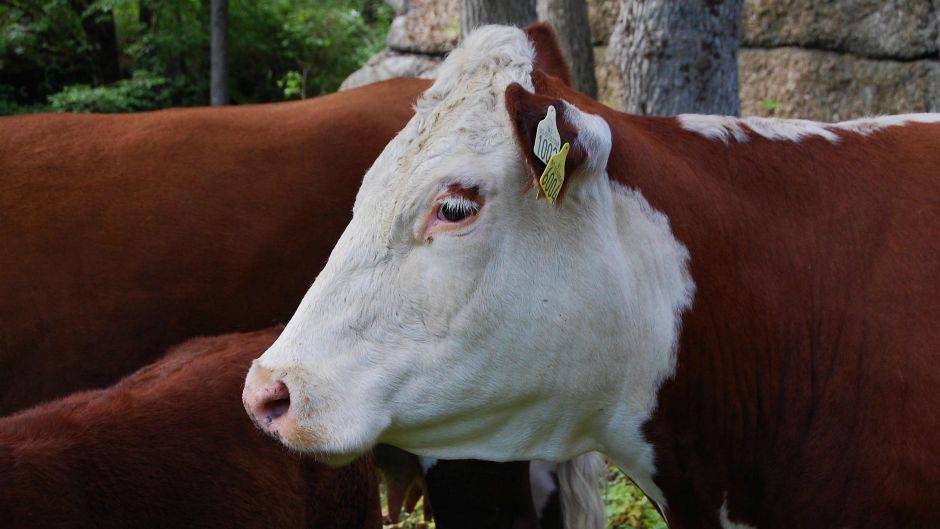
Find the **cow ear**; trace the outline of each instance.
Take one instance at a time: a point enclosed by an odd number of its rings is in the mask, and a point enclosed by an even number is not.
[[[567,86],[571,86],[571,73],[570,68],[562,52],[556,33],[550,24],[546,22],[537,22],[529,25],[523,29],[536,51],[534,69],[548,74],[558,78]]]
[[[573,181],[584,178],[586,174],[605,172],[611,145],[610,129],[602,118],[585,113],[563,100],[527,91],[516,82],[507,87],[505,95],[506,107],[513,127],[514,137],[534,186],[542,192],[540,181],[547,164],[536,153],[539,123],[553,112],[561,146],[568,145],[568,151],[564,163],[564,178],[557,196],[559,201]]]

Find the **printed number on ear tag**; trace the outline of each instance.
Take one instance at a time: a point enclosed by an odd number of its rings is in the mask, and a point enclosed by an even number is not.
[[[565,162],[570,147],[569,143],[565,143],[559,151],[550,157],[542,174],[539,179],[539,185],[537,190],[536,199],[540,198],[540,190],[545,192],[548,204],[554,204],[557,200],[559,194],[564,182],[565,174]]]
[[[533,150],[538,159],[544,163],[548,164],[550,157],[559,151],[561,147],[561,140],[556,121],[556,112],[554,106],[549,106],[545,118],[538,122]]]

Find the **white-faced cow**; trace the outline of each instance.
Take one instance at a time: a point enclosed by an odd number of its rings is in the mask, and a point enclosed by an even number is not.
[[[608,454],[660,505],[672,527],[940,527],[940,229],[940,114],[921,114],[829,124],[792,120],[703,116],[643,117],[614,112],[536,70],[533,47],[520,30],[488,26],[469,36],[443,63],[436,83],[417,101],[416,114],[369,169],[357,198],[352,221],[282,335],[248,373],[244,397],[249,411],[286,444],[339,464],[382,441],[426,456],[451,458],[563,460],[593,449]],[[538,125],[553,107],[567,159],[549,158],[553,179],[541,178],[546,165],[533,152]],[[536,196],[560,191],[553,203]]]

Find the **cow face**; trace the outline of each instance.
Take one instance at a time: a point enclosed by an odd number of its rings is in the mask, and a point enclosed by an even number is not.
[[[433,457],[497,460],[565,459],[602,446],[601,432],[611,425],[639,426],[638,418],[652,407],[655,385],[672,371],[678,297],[687,298],[686,284],[668,301],[655,300],[662,281],[683,282],[679,268],[653,272],[659,258],[684,263],[684,248],[660,244],[669,227],[637,194],[610,183],[605,172],[612,137],[606,121],[560,101],[532,93],[533,49],[520,29],[488,27],[473,33],[442,65],[438,79],[417,104],[415,117],[387,147],[364,178],[349,226],[278,341],[253,364],[245,385],[245,405],[260,425],[290,446],[339,464],[380,441]],[[569,143],[565,182],[556,203],[536,199],[534,180],[544,168],[532,155],[535,130],[552,106],[563,143]],[[630,224],[629,234],[618,234],[617,225]]]

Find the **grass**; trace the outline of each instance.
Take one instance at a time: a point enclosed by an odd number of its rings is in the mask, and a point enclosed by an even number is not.
[[[634,485],[625,475],[612,465],[607,471],[600,485],[607,512],[607,528],[612,529],[666,529],[666,525],[656,509],[639,488]],[[413,514],[403,513],[400,523],[384,526],[389,529],[434,529],[434,523],[424,524],[422,516],[422,503],[420,500]],[[384,489],[381,502],[385,505]]]

